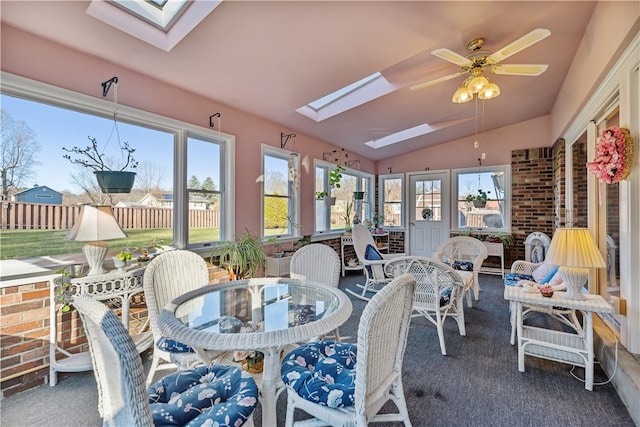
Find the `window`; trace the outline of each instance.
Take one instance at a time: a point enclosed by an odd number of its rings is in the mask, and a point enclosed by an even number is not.
[[[342,177],[339,188],[329,189],[329,172],[335,168],[334,164],[316,160],[315,173],[316,184],[315,189],[316,193],[326,191],[332,196],[336,197],[335,204],[329,204],[323,199],[315,199],[315,233],[323,233],[348,229],[356,223],[372,218],[373,184],[373,175],[354,170],[349,168],[342,172]],[[353,192],[365,192],[363,200],[356,200]]]
[[[84,242],[63,240],[71,223],[55,210],[64,211],[63,207],[85,203],[110,204],[128,237],[107,242],[113,251],[126,248],[145,247],[155,242],[182,248],[196,249],[227,238],[234,226],[231,213],[233,181],[228,165],[233,157],[234,143],[233,136],[119,105],[117,130],[122,141],[127,141],[136,149],[135,158],[139,163],[133,191],[128,194],[105,194],[95,189],[95,180],[90,169],[75,166],[63,157],[62,147],[85,146],[89,144],[87,136],[95,137],[99,143],[116,143],[113,118],[114,103],[3,73],[2,100],[3,121],[9,115],[14,122],[29,127],[38,146],[31,169],[24,179],[9,188],[9,194],[38,185],[46,186],[62,194],[62,205],[47,205],[51,214],[37,216],[44,221],[53,219],[55,224],[36,222],[28,226],[0,231],[3,244],[2,259],[81,253]],[[201,185],[189,185],[187,174],[195,176]],[[38,245],[19,245],[24,240],[37,239]],[[187,187],[187,192],[173,190]]]
[[[401,174],[393,175],[381,175],[379,178],[379,198],[380,210],[383,222],[380,226],[385,227],[404,227],[404,201],[403,197],[404,193],[404,176]]]
[[[223,181],[221,172],[222,170],[223,148],[221,144],[209,138],[189,136],[187,140],[187,166],[188,222],[188,240],[190,245],[220,240],[220,211],[222,190],[221,185]]]
[[[455,197],[452,211],[457,213],[453,221],[453,229],[462,230],[467,229],[510,232],[510,165],[462,169],[454,170],[454,187]]]
[[[263,214],[263,236],[268,237],[299,236],[298,200],[299,184],[299,158],[290,152],[263,145],[263,204],[262,208]]]

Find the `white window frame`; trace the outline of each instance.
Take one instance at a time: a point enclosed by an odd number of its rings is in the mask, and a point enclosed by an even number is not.
[[[215,141],[223,145],[224,167],[221,171],[221,213],[220,240],[234,239],[235,222],[234,214],[235,204],[235,179],[232,166],[235,162],[235,136],[201,127],[163,116],[119,104],[118,109],[118,120],[124,123],[146,127],[174,135],[174,171],[173,184],[174,200],[173,247],[192,250],[209,249],[216,242],[205,242],[192,245],[188,245],[188,195],[186,190],[188,179],[186,175],[187,157],[187,135]],[[21,98],[87,114],[108,118],[113,116],[113,102],[93,97],[5,72],[1,72],[1,94]]]
[[[294,155],[291,151],[286,150],[264,144],[262,144],[262,153],[261,157],[262,161],[262,169],[261,173],[263,178],[261,181],[261,229],[264,234],[264,210],[265,194],[264,183],[265,171],[265,156],[273,157],[287,161],[290,169],[292,165],[294,170],[288,169],[287,183],[288,193],[286,197],[289,199],[288,205],[288,209],[292,214],[292,221],[288,221],[287,232],[276,236],[262,236],[266,240],[270,237],[276,237],[279,239],[291,237],[300,237],[299,227],[294,226],[294,224],[300,224],[300,187],[299,183],[300,177],[300,163],[299,156]]]
[[[319,159],[315,159],[313,172],[314,188],[313,198],[314,206],[314,235],[340,234],[344,233],[345,228],[331,230],[331,207],[316,199],[315,194],[318,190],[315,186],[315,178],[318,169],[324,169],[324,180],[322,190],[330,191],[328,180],[330,171],[335,169],[335,163],[327,162]],[[356,177],[356,191],[365,191],[365,198],[362,203],[365,203],[366,217],[360,220],[369,219],[374,214],[370,211],[374,205],[375,198],[375,175],[347,167],[341,174]],[[319,230],[318,217],[316,214],[318,203],[322,203],[322,207],[325,211],[325,217],[328,223],[321,225],[327,229]],[[362,179],[368,181],[363,190],[361,183]]]
[[[387,229],[396,230],[405,229],[407,222],[406,215],[407,211],[406,207],[407,201],[405,192],[406,190],[406,179],[404,174],[387,174],[378,176],[378,201],[377,212],[384,212],[384,208],[386,201],[384,191],[384,183],[388,180],[393,180],[400,179],[401,187],[401,197],[400,204],[401,208],[400,221],[400,226],[394,226],[382,225]]]
[[[512,209],[511,202],[512,191],[511,180],[511,165],[494,165],[490,166],[482,166],[470,168],[461,168],[452,170],[451,198],[451,231],[466,232],[470,231],[479,232],[494,232],[511,233],[511,213]],[[463,174],[486,173],[489,172],[504,172],[504,212],[503,214],[504,222],[503,226],[499,228],[493,227],[460,227],[458,219],[458,202],[460,197],[458,192],[459,188],[459,177]],[[492,199],[491,194],[489,194],[489,199]]]

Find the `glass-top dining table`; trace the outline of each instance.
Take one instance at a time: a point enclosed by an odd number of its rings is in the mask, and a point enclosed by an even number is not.
[[[211,363],[207,350],[221,351],[254,350],[264,352],[264,364],[261,389],[262,427],[276,426],[277,383],[280,375],[280,353],[287,346],[319,337],[336,329],[348,319],[352,311],[351,300],[339,289],[321,283],[287,278],[255,278],[205,286],[182,295],[167,305],[160,314],[158,321],[160,329],[166,337],[190,345],[205,363]]]

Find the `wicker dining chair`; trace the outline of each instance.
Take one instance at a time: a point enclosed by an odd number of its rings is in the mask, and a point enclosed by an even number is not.
[[[487,249],[483,242],[475,238],[468,236],[456,236],[448,239],[440,246],[436,254],[436,259],[443,263],[449,265],[456,270],[465,282],[465,291],[467,298],[467,306],[472,307],[471,289],[473,289],[476,302],[479,298],[480,287],[478,275],[484,261],[488,257]]]
[[[199,356],[187,346],[166,340],[158,326],[158,317],[164,306],[177,297],[191,290],[208,285],[209,281],[208,267],[202,257],[192,252],[185,250],[175,250],[160,254],[151,261],[146,268],[143,280],[143,286],[148,312],[148,317],[154,340],[153,358],[146,382],[148,386],[152,381],[158,369],[173,369],[191,366],[200,362]]]
[[[293,421],[295,409],[299,408],[316,418],[311,425],[352,426],[366,426],[370,422],[403,422],[405,426],[411,426],[402,383],[402,367],[411,315],[411,309],[416,282],[410,275],[403,275],[395,279],[372,297],[364,309],[359,322],[357,344],[325,341],[310,343],[293,350],[284,357],[281,370],[283,382],[287,385],[287,408],[285,426],[290,427],[294,425]],[[377,414],[387,401],[392,401],[398,409],[397,413]],[[337,370],[339,375],[321,375],[322,368],[334,373],[337,360],[343,363]],[[308,364],[314,364],[319,370],[310,370]],[[319,395],[323,396],[323,403],[317,403]],[[336,381],[338,377],[344,378],[345,382]]]
[[[224,423],[236,426],[253,426],[253,413],[258,401],[258,388],[253,379],[239,368],[219,365],[205,366],[172,374],[146,389],[143,364],[133,340],[117,316],[104,304],[87,294],[74,297],[73,305],[79,313],[88,341],[98,389],[98,408],[104,426],[148,427],[159,423],[165,425],[186,425],[192,422],[197,425]],[[212,403],[210,396],[224,391],[224,396]]]
[[[447,318],[451,317],[456,320],[459,332],[462,337],[466,335],[463,305],[464,288],[465,284],[457,271],[446,265],[434,260],[423,257],[405,256],[388,261],[385,265],[385,272],[394,277],[406,274],[412,275],[416,281],[416,287],[413,304],[413,317],[423,317],[436,326],[442,355],[447,355],[444,337],[444,323]]]
[[[295,252],[290,261],[290,277],[302,280],[308,280],[322,283],[337,288],[339,283],[341,268],[341,261],[334,249],[329,246],[322,244],[314,243],[302,247]],[[338,341],[342,341],[338,329],[335,329],[333,338]],[[330,338],[326,334],[322,339]]]

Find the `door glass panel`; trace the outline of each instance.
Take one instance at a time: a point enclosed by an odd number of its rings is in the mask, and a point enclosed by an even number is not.
[[[439,180],[420,180],[415,182],[415,216],[416,220],[435,221],[442,221],[442,209],[441,194],[442,182]]]

